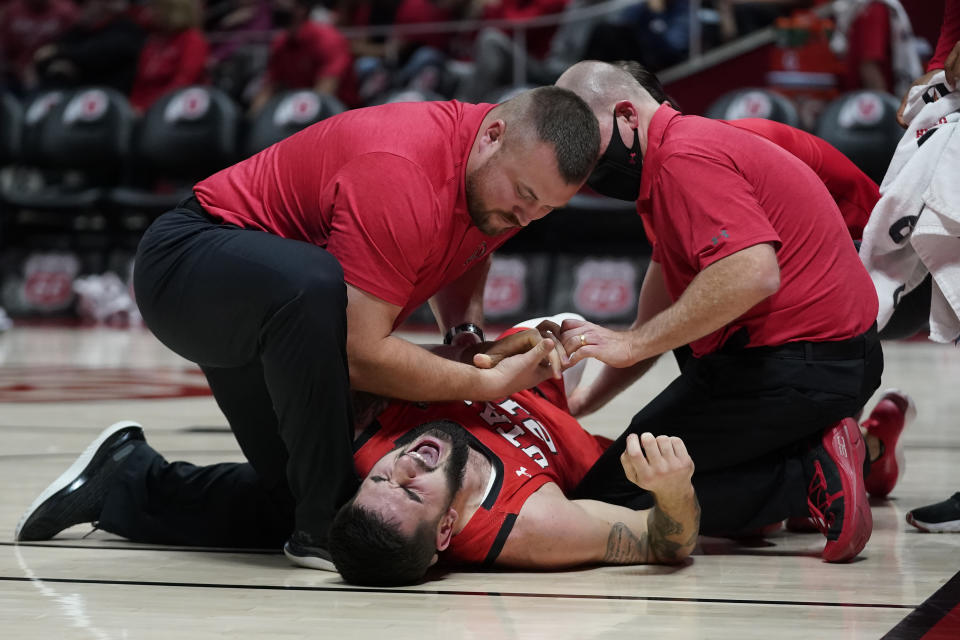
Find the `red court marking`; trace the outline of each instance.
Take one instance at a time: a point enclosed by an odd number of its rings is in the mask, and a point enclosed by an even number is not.
[[[207,396],[211,394],[203,373],[197,368],[180,368],[164,367],[144,369],[132,368],[100,368],[45,366],[15,366],[0,366],[0,402],[61,402],[173,398]]]
[[[922,636],[920,640],[957,640],[960,636],[960,604],[954,608],[927,632]]]

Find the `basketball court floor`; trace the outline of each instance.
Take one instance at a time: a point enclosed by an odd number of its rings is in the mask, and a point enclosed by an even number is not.
[[[173,548],[134,544],[88,527],[73,527],[50,542],[14,545],[13,530],[21,514],[39,492],[66,467],[106,425],[125,418],[142,422],[150,444],[170,458],[202,463],[241,459],[237,447],[197,368],[167,351],[145,330],[15,327],[0,338],[0,638],[390,638],[565,639],[611,638],[732,639],[959,639],[960,631],[960,534],[921,534],[904,522],[904,514],[911,508],[944,499],[960,488],[960,355],[955,347],[919,342],[887,344],[884,387],[899,387],[917,400],[918,417],[904,435],[908,470],[889,500],[874,502],[875,533],[856,562],[831,566],[819,560],[823,536],[780,532],[748,542],[703,537],[691,561],[681,567],[609,567],[550,573],[489,572],[453,573],[424,584],[402,589],[365,589],[345,585],[336,574],[295,568],[279,552]],[[665,357],[647,377],[605,409],[583,421],[592,430],[615,438],[633,413],[675,374],[673,360]]]

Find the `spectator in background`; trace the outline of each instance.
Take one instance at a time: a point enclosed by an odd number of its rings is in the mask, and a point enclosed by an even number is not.
[[[173,89],[206,82],[206,66],[209,53],[209,46],[203,33],[199,28],[201,10],[197,0],[151,0],[149,4],[151,24],[153,28],[140,54],[136,75],[130,98],[131,105],[138,111],[143,112],[160,97]]]
[[[478,33],[474,46],[473,59],[476,67],[457,94],[461,100],[472,102],[492,100],[491,91],[512,83],[514,58],[518,54],[514,49],[514,32],[506,32],[498,28],[486,27]],[[482,11],[479,17],[485,20],[508,20],[513,24],[521,25],[525,22],[535,18],[564,12],[568,0],[487,0],[481,3]],[[557,26],[542,26],[527,29],[525,36],[526,48],[524,54],[530,59],[529,67],[539,66],[548,58],[552,39],[557,31]]]
[[[715,0],[714,5],[719,16],[721,37],[724,41],[728,41],[768,26],[774,23],[777,18],[789,14],[792,10],[822,4],[830,0]]]
[[[647,2],[634,5],[623,10],[613,20],[600,23],[592,32],[585,57],[609,62],[623,59],[636,60],[649,70],[656,71],[677,63],[685,58],[689,49],[689,0],[647,0]]]
[[[832,4],[837,26],[830,47],[845,60],[845,72],[841,80],[844,90],[866,89],[898,94],[904,92],[911,82],[922,73],[922,66],[913,41],[912,27],[908,16],[898,0],[845,0]]]
[[[262,84],[250,107],[252,113],[258,112],[276,91],[295,89],[311,89],[337,97],[348,107],[356,106],[356,85],[353,70],[353,61],[348,41],[334,26],[317,22],[309,18],[315,2],[311,0],[286,0],[275,5],[274,20],[277,25],[286,27],[272,42],[267,71]]]
[[[214,32],[223,38],[211,45],[210,59],[213,64],[217,64],[231,57],[237,50],[254,41],[253,33],[269,31],[272,27],[271,4],[268,0],[222,0],[218,2],[207,2],[205,6],[204,30],[209,33]]]
[[[72,0],[13,0],[4,8],[0,6],[0,60],[5,61],[6,67],[4,74],[7,86],[15,92],[21,93],[30,91],[37,83],[33,65],[34,56],[37,50],[59,38],[77,19],[78,11]]]
[[[129,3],[125,0],[86,0],[82,6],[78,21],[54,43],[42,47],[35,53],[35,66],[41,85],[54,86],[70,86],[93,85],[111,87],[129,96],[136,71],[137,62],[145,37],[143,29],[128,16]]]

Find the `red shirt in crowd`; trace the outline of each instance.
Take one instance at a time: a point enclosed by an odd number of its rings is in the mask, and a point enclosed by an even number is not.
[[[525,501],[545,483],[554,482],[565,492],[574,489],[610,441],[588,434],[569,413],[532,391],[522,391],[499,402],[478,403],[462,402],[430,404],[395,402],[376,420],[380,426],[354,454],[355,469],[364,477],[379,459],[394,448],[397,439],[415,427],[434,420],[451,420],[463,426],[472,436],[471,446],[487,456],[495,475],[489,492],[464,529],[454,536],[443,556],[444,563],[455,563],[493,565]],[[566,407],[561,383],[551,380],[541,386],[553,388],[550,397],[563,398],[561,406]]]
[[[846,91],[862,88],[860,65],[865,62],[876,62],[882,71],[888,92],[894,89],[892,59],[890,9],[882,2],[873,2],[863,9],[853,21],[846,35],[848,44],[844,68],[843,84]]]
[[[353,110],[328,118],[197,184],[193,190],[207,211],[227,222],[323,246],[341,263],[348,283],[402,309],[395,326],[442,287],[455,280],[512,236],[515,230],[496,237],[486,236],[473,224],[466,207],[465,165],[483,118],[494,105],[474,105],[453,101],[392,104]]]
[[[725,121],[730,125],[759,134],[798,158],[814,171],[827,188],[839,208],[851,238],[855,240],[862,239],[863,230],[880,195],[878,186],[849,159],[834,147],[821,138],[785,124],[760,118]]]
[[[355,106],[357,102],[356,93],[356,82],[353,69],[353,59],[347,39],[334,26],[314,21],[307,21],[294,32],[284,31],[276,37],[271,46],[266,80],[279,89],[299,89],[312,88],[323,78],[335,78],[339,80],[337,96],[346,106]]]
[[[745,326],[750,336],[748,346],[776,345],[794,341],[837,341],[860,335],[874,323],[878,307],[875,289],[847,235],[838,208],[820,178],[798,158],[758,136],[724,123],[695,116],[683,116],[664,104],[650,121],[640,192],[640,206],[656,236],[652,259],[662,265],[667,291],[676,301],[697,274],[713,263],[736,252],[761,243],[771,243],[777,251],[781,282],[779,290],[725,327],[690,344],[699,357],[720,348],[730,335]]]
[[[142,49],[139,57],[137,71],[130,97],[131,105],[140,110],[145,110],[164,94],[175,89],[195,84],[202,84],[206,82],[206,63],[209,52],[209,46],[202,32],[197,29],[190,29],[174,33],[155,33],[149,36]]]
[[[960,0],[946,0],[944,10],[944,16],[935,52],[927,67],[928,71],[944,68],[946,60],[954,46],[960,41]]]
[[[30,3],[20,0],[13,0],[0,13],[0,50],[7,61],[21,73],[32,64],[35,52],[42,46],[53,42],[73,25],[78,15],[78,10],[71,0],[50,0],[44,9],[37,11],[30,7]]]
[[[450,9],[440,6],[429,0],[402,0],[396,12],[395,24],[400,25],[447,22],[452,21],[455,17]],[[446,32],[444,33],[427,33],[405,36],[405,39],[423,45],[432,47],[443,52],[449,52],[452,40],[459,35],[455,32]]]
[[[501,0],[497,3],[486,5],[483,15],[485,20],[504,19],[513,22],[521,23],[532,18],[561,13],[566,7],[568,0]],[[537,59],[543,59],[549,51],[551,42],[556,30],[556,26],[544,26],[527,30],[526,37],[526,45],[528,53]]]

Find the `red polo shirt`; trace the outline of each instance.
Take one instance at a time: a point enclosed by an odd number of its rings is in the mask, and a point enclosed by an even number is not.
[[[348,106],[356,105],[356,82],[353,70],[353,59],[347,39],[333,26],[309,20],[299,27],[294,34],[285,31],[278,35],[272,43],[267,72],[267,80],[281,89],[292,89],[313,88],[321,79],[334,77],[339,79],[337,97]]]
[[[727,124],[759,134],[798,158],[815,172],[827,188],[839,208],[851,238],[859,241],[869,217],[880,196],[878,186],[850,160],[834,147],[821,138],[785,124],[765,119],[752,118],[728,121]]]
[[[797,340],[830,341],[850,338],[866,331],[875,320],[879,303],[872,283],[845,231],[837,206],[819,178],[799,159],[761,137],[717,121],[694,116],[683,116],[667,106],[661,106],[650,121],[638,207],[645,212],[657,239],[652,258],[663,266],[666,288],[676,301],[698,273],[718,260],[756,244],[771,243],[777,251],[782,283],[779,290],[725,327],[690,344],[698,357],[718,349],[732,333],[745,326],[750,336],[749,346],[775,345]]]
[[[195,185],[194,192],[206,210],[223,221],[322,246],[341,262],[348,283],[402,309],[396,325],[441,288],[456,279],[513,235],[487,236],[474,226],[467,210],[464,186],[466,162],[483,118],[494,105],[474,105],[451,101],[391,104],[349,111],[322,121]]]

